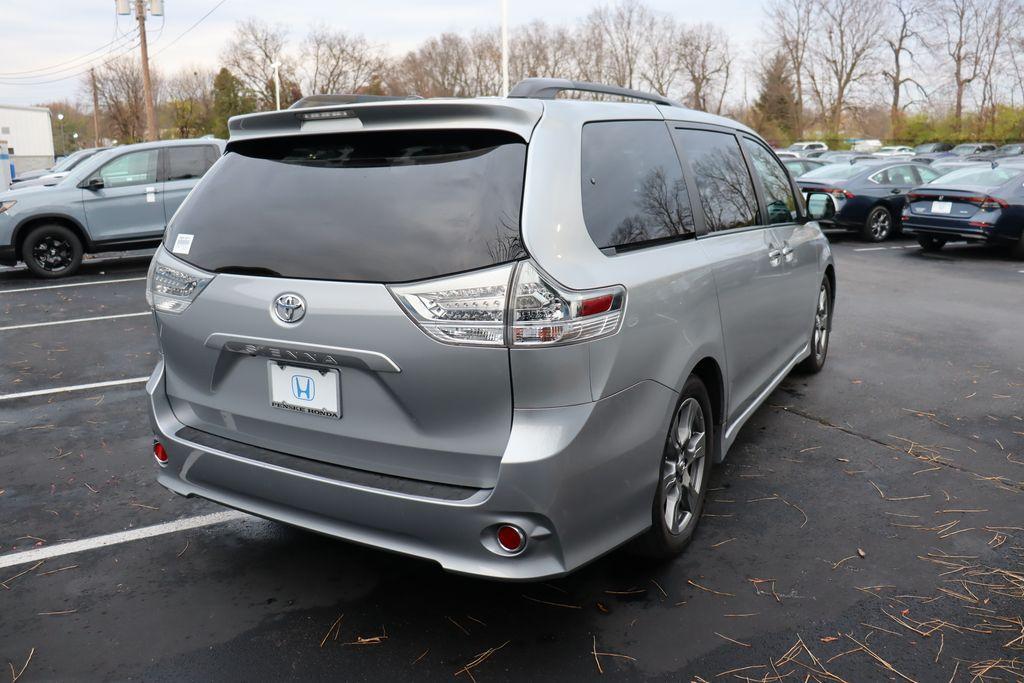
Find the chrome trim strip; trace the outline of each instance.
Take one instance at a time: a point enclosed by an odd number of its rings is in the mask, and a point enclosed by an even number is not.
[[[391,358],[380,352],[342,347],[325,346],[227,333],[213,333],[206,338],[205,346],[209,348],[288,362],[305,363],[330,367],[350,366],[363,367],[372,371],[400,373],[401,369]]]
[[[751,415],[777,387],[795,366],[810,354],[810,346],[808,342],[772,380],[769,384],[745,410],[736,418],[732,422],[726,430],[724,436],[726,440],[731,439],[734,434],[745,422]]]

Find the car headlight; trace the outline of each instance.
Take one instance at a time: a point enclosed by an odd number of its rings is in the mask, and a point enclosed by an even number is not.
[[[0,214],[3,214],[16,204],[16,200],[6,200],[4,201],[0,201]]]

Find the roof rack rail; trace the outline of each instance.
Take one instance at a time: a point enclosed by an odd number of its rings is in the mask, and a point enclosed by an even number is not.
[[[565,79],[547,78],[527,78],[516,84],[508,94],[508,98],[524,98],[555,99],[558,93],[565,91],[577,91],[611,95],[646,101],[667,106],[681,107],[682,105],[669,98],[657,94],[610,85]]]
[[[292,104],[288,109],[297,109],[336,105],[342,105],[401,100],[417,100],[422,98],[418,96],[398,96],[354,94],[322,94],[303,97]]]

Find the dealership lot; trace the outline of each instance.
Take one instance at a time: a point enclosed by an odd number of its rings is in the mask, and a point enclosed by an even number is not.
[[[146,257],[86,263],[77,276],[55,283],[38,281],[19,269],[0,271],[0,655],[27,680],[229,678],[451,678],[486,680],[611,677],[686,680],[876,680],[969,680],[978,673],[1018,681],[1024,674],[1024,322],[1019,308],[1024,272],[1000,252],[958,245],[927,255],[906,239],[874,248],[837,234],[838,302],[829,364],[820,376],[789,378],[745,427],[725,466],[715,471],[706,515],[688,552],[674,563],[654,567],[621,550],[560,581],[531,584],[500,584],[448,575],[427,563],[365,549],[240,515],[202,501],[179,499],[155,484],[142,381],[156,362],[157,347],[143,298]],[[105,535],[138,530],[119,544]],[[68,542],[80,542],[78,553],[60,550]],[[43,561],[31,553],[55,548]]]

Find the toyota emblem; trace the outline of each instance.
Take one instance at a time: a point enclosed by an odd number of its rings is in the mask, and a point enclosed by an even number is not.
[[[304,317],[306,310],[306,304],[302,297],[293,293],[286,293],[277,297],[274,303],[273,310],[277,318],[283,322],[288,323],[297,323]]]

